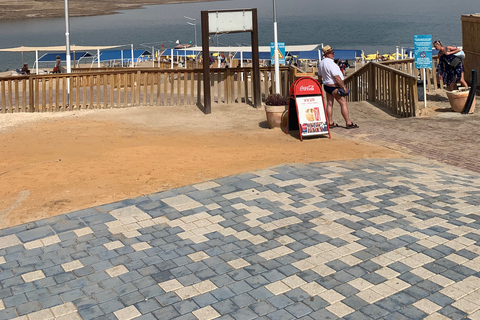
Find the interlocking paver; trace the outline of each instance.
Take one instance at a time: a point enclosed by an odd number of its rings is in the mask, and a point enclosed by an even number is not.
[[[70,318],[141,319],[214,319],[284,318],[313,319],[342,317],[348,319],[476,318],[480,313],[480,257],[480,220],[479,213],[480,178],[478,174],[419,159],[366,160],[287,165],[208,182],[80,211],[0,231],[0,313],[6,320],[20,315],[37,316],[68,303],[73,309],[67,314]]]

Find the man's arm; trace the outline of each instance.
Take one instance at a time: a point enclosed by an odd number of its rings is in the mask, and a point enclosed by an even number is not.
[[[343,88],[346,92],[347,90],[347,89],[343,81],[340,76],[336,75],[337,76],[334,76],[335,81],[337,85],[337,86]]]

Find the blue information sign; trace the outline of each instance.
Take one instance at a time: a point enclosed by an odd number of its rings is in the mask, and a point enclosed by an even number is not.
[[[432,69],[432,35],[414,35],[415,64],[415,68],[419,69],[424,68],[428,69]]]
[[[285,65],[285,42],[278,42],[278,56],[279,64],[281,65]],[[274,42],[272,42],[270,43],[271,53],[271,64],[274,65],[275,61],[274,50],[275,52],[275,46]]]

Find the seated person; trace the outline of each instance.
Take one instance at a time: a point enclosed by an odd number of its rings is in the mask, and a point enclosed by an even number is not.
[[[21,70],[21,73],[24,74],[28,75],[30,74],[30,70],[28,68],[28,64],[24,64]]]

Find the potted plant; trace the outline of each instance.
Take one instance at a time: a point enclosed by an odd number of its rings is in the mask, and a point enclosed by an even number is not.
[[[281,126],[282,116],[287,111],[288,98],[284,97],[277,93],[276,94],[272,94],[267,97],[265,101],[265,108],[267,120],[270,128],[276,128]]]

